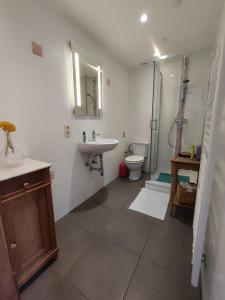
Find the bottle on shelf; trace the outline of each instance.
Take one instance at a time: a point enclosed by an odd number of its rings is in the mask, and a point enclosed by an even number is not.
[[[196,150],[195,152],[196,148],[195,145],[192,145],[191,150],[191,159],[195,159],[195,154]]]
[[[85,131],[83,131],[82,138],[83,143],[86,143],[86,135]]]

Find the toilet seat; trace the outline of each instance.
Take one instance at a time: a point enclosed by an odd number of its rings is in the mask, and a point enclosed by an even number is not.
[[[132,163],[137,163],[144,162],[144,157],[142,156],[132,155],[130,156],[129,156],[125,158],[125,162]]]

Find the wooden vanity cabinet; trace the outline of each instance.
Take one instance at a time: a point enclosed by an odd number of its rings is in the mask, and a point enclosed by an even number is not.
[[[58,251],[56,243],[55,229],[53,211],[51,188],[51,184],[49,168],[46,168],[0,182],[0,210],[5,238],[12,267],[18,286],[21,287],[50,260],[57,256]]]

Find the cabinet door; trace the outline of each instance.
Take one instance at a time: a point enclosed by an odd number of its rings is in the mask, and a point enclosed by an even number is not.
[[[25,278],[29,277],[25,272],[29,272],[31,267],[35,269],[35,265],[49,253],[53,247],[54,241],[52,241],[51,227],[52,225],[49,217],[51,213],[49,205],[49,190],[48,186],[42,186],[44,187],[35,188],[7,199],[2,204],[2,216],[4,229],[7,243],[13,268],[14,271],[18,280],[23,280],[19,278],[24,276]]]
[[[19,294],[15,280],[13,273],[11,264],[9,259],[7,247],[6,245],[4,232],[2,224],[1,215],[0,217],[0,287],[1,285],[0,292],[0,299],[9,300],[18,300],[20,299]]]

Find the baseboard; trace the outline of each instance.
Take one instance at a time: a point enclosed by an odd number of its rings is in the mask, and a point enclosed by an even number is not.
[[[59,210],[54,213],[55,221],[56,222],[60,220],[62,218],[67,214],[77,207],[86,200],[82,200],[84,201],[76,202],[77,201],[71,202],[67,205],[61,209]]]

